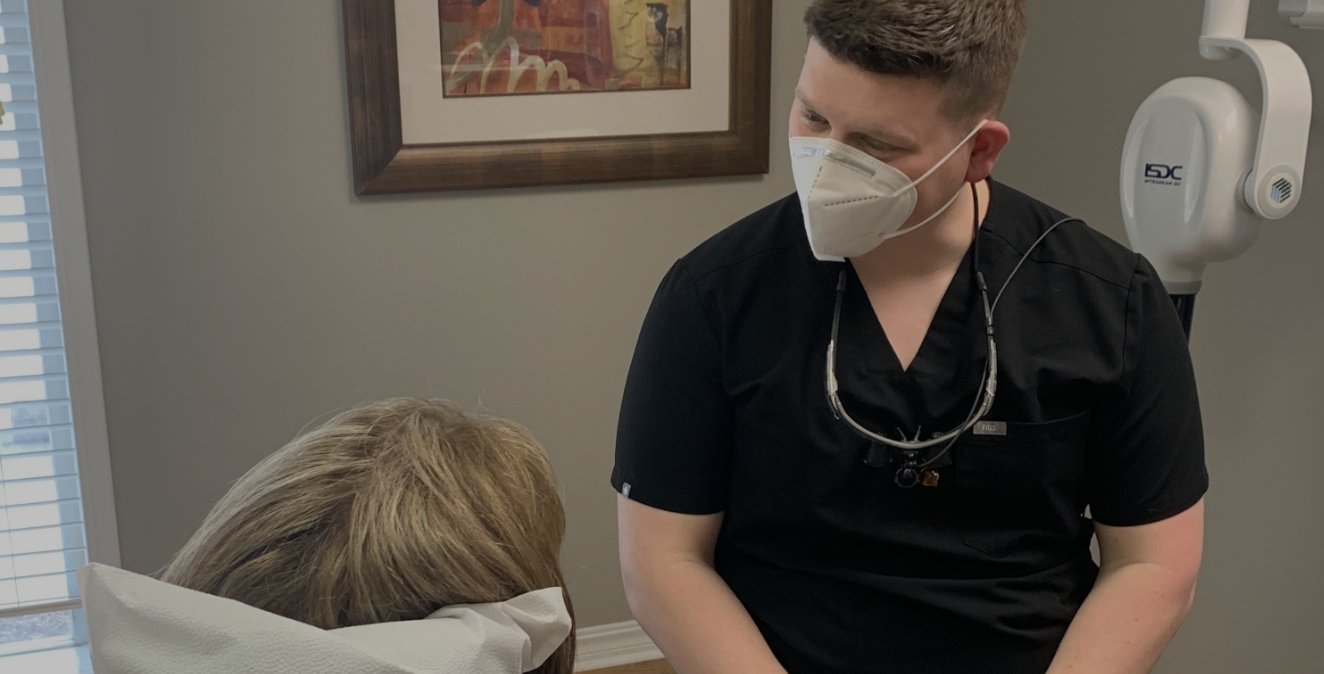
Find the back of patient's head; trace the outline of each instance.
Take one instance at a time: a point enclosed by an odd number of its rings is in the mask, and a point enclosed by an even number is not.
[[[325,629],[423,618],[445,605],[504,601],[533,590],[564,585],[558,560],[565,524],[555,478],[544,451],[525,429],[504,419],[467,412],[446,401],[391,399],[352,409],[303,434],[253,468],[230,489],[161,576],[163,581],[230,599]],[[539,672],[570,672],[574,650],[573,635]]]

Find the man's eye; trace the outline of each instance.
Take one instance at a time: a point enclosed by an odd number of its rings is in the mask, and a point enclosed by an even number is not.
[[[825,119],[819,115],[811,112],[806,111],[802,114],[805,121],[811,124],[820,125],[827,123]]]
[[[887,142],[866,136],[860,136],[859,141],[863,148],[872,154],[877,155],[893,155],[901,150],[897,147]]]

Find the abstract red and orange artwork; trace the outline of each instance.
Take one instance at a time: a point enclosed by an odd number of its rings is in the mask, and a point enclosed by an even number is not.
[[[684,89],[690,87],[690,0],[440,0],[442,82],[446,97]]]

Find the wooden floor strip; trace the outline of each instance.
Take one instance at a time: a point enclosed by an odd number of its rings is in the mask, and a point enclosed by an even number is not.
[[[595,670],[583,674],[676,674],[674,669],[669,666],[665,661],[661,660],[626,665],[604,669]]]

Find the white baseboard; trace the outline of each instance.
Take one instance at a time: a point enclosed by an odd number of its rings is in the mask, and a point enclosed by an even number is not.
[[[635,621],[583,628],[577,631],[577,653],[575,667],[575,672],[586,672],[594,670],[661,659],[663,655]]]

